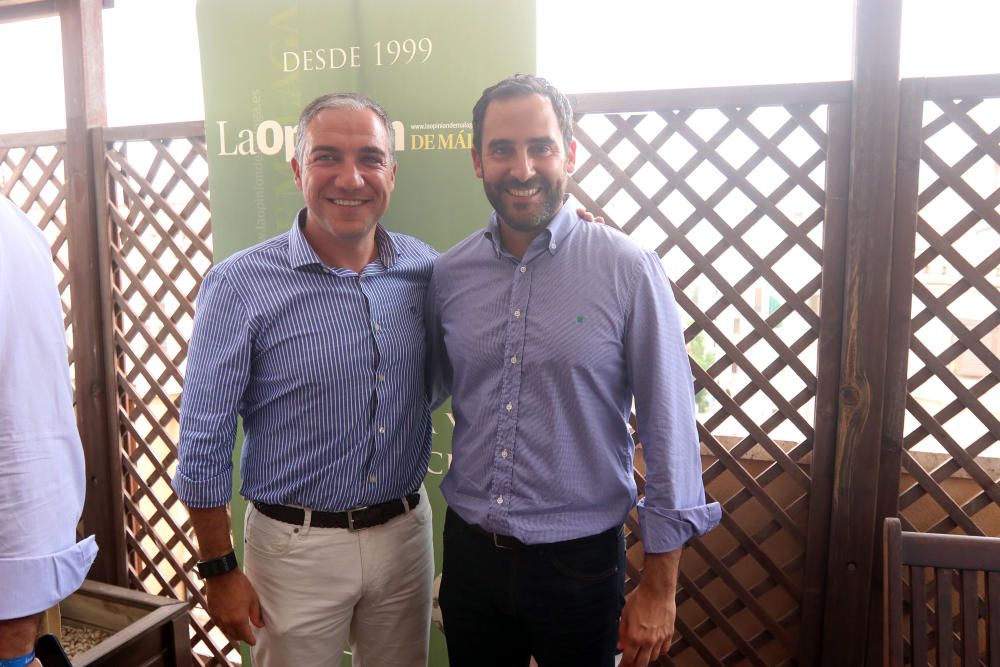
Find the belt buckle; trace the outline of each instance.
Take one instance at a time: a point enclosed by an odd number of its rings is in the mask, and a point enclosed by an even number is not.
[[[368,509],[368,506],[361,506],[363,507],[358,507],[347,510],[348,528],[349,532],[355,532],[361,528],[355,528],[354,524],[354,520],[353,513],[357,511]]]
[[[493,533],[491,533],[493,544],[496,548],[506,550],[515,550],[515,547],[507,544],[505,541],[502,541],[498,538],[505,538],[508,536],[503,536]]]

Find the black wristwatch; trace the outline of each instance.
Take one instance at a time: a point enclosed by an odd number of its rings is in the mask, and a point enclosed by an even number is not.
[[[235,553],[232,551],[225,555],[212,559],[198,562],[197,565],[198,572],[202,579],[206,579],[228,573],[238,568],[238,563]]]

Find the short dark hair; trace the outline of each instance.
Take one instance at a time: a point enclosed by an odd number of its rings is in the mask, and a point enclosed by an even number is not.
[[[334,92],[319,96],[306,105],[301,114],[297,126],[295,144],[295,155],[297,162],[301,164],[303,157],[305,135],[308,124],[321,112],[326,109],[345,109],[353,111],[371,110],[379,119],[386,130],[388,146],[388,157],[389,164],[393,164],[395,160],[394,148],[395,140],[392,125],[385,111],[378,103],[364,95],[354,92]]]
[[[494,100],[536,94],[540,95],[549,100],[558,121],[563,138],[564,150],[568,151],[572,138],[573,119],[571,105],[563,94],[544,78],[528,74],[515,74],[486,89],[473,108],[473,145],[478,153],[482,154],[482,135],[483,123],[488,105]]]

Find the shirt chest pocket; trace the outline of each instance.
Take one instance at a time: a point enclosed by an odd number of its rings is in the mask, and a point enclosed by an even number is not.
[[[535,364],[550,368],[570,368],[579,367],[592,368],[609,364],[620,364],[623,353],[623,324],[621,316],[614,310],[614,304],[606,304],[584,298],[566,300],[541,309],[533,303],[526,315],[521,356],[527,368]]]

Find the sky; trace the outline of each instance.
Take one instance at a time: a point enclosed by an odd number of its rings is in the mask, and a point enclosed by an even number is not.
[[[550,78],[564,93],[637,90],[842,80],[851,76],[852,0],[596,0],[538,0],[538,73]],[[108,123],[113,126],[203,119],[200,70],[193,0],[115,0],[115,7],[104,12],[105,59]],[[1000,12],[999,0],[903,0],[903,42],[901,52],[901,75],[905,77],[1000,73],[1000,50],[996,44]],[[0,24],[0,62],[18,64],[0,68],[0,85],[5,101],[0,107],[0,134],[65,127],[58,18]]]

